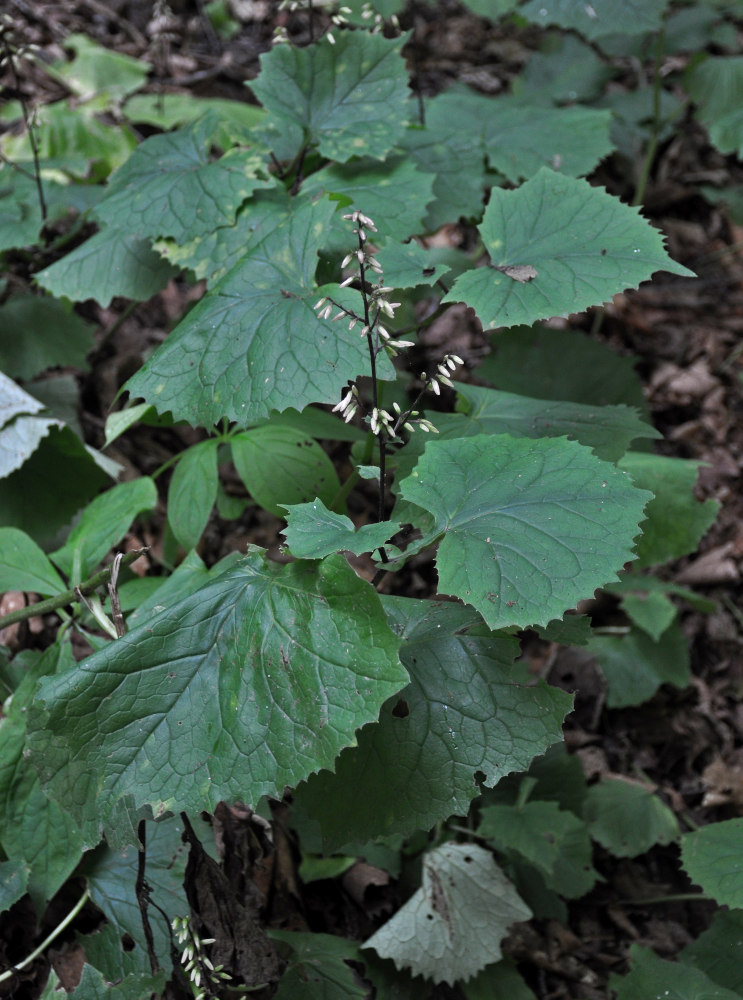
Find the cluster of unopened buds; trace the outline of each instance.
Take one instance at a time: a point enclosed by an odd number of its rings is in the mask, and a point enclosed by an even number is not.
[[[206,1000],[207,991],[203,986],[202,980],[208,978],[210,982],[210,987],[217,987],[232,979],[231,975],[223,970],[221,965],[215,967],[203,951],[204,947],[214,943],[216,939],[200,939],[193,929],[189,917],[175,917],[171,923],[179,945],[184,946],[181,957],[181,963],[194,988],[194,1000]],[[209,988],[209,996],[213,996],[213,989]]]

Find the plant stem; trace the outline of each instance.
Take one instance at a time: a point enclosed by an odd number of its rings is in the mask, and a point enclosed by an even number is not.
[[[643,202],[645,192],[650,173],[656,154],[659,141],[661,123],[660,116],[661,72],[664,52],[665,30],[665,21],[657,36],[656,45],[653,90],[653,112],[651,138],[647,148],[633,198],[632,205],[637,206]]]
[[[0,629],[24,620],[58,610],[66,605],[80,602],[75,590],[84,595],[88,595],[107,582],[111,575],[114,566],[107,566],[76,588],[72,588],[38,603],[27,606],[0,617]],[[123,556],[120,563],[121,567],[127,566],[134,562],[138,557],[148,551],[148,546],[132,551]]]
[[[4,981],[10,978],[19,970],[23,968],[35,960],[56,938],[70,923],[81,910],[90,897],[90,890],[86,889],[79,901],[67,915],[41,944],[22,961],[0,974],[0,982]]]
[[[4,32],[2,38],[5,55],[9,65],[13,80],[14,87],[19,96],[23,119],[28,135],[34,166],[34,176],[42,219],[45,225],[47,218],[47,208],[44,195],[40,169],[38,149],[25,98],[22,93],[21,86],[14,59],[14,54],[11,50],[7,36]]]

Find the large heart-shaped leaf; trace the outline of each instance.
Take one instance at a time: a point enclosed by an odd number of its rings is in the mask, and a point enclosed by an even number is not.
[[[404,129],[408,114],[407,70],[400,52],[407,36],[389,40],[378,34],[359,31],[340,33],[333,44],[327,36],[307,47],[277,46],[261,57],[261,74],[250,86],[271,117],[270,125],[263,132],[278,159],[291,159],[306,144],[316,144],[322,156],[343,163],[355,155],[383,159]]]
[[[436,560],[441,591],[458,597],[477,608],[491,628],[545,624],[610,580],[632,556],[632,544],[646,503],[652,495],[634,488],[626,475],[579,444],[561,438],[532,440],[501,435],[480,435],[470,438],[429,442],[415,469],[400,485],[402,497],[434,514],[436,532],[443,536]]]
[[[403,640],[400,656],[411,677],[411,684],[384,705],[378,724],[361,730],[358,745],[341,753],[333,773],[322,770],[295,791],[295,805],[320,833],[317,849],[329,852],[355,841],[429,828],[453,813],[465,814],[478,791],[474,772],[483,772],[485,785],[492,786],[507,773],[527,768],[532,759],[560,739],[562,720],[571,707],[569,695],[543,684],[527,687],[514,683],[510,672],[519,647],[514,637],[489,634],[476,613],[459,605],[387,597],[383,602],[391,623]]]
[[[538,319],[573,313],[609,300],[612,296],[649,278],[657,270],[693,277],[693,273],[670,259],[664,249],[662,236],[643,219],[637,209],[624,205],[605,191],[580,180],[544,168],[514,192],[494,188],[479,231],[491,258],[491,265],[463,273],[443,301],[463,302],[475,309],[485,328],[530,325]]]
[[[156,814],[167,811],[212,809],[219,800],[239,798],[254,803],[264,794],[280,796],[285,785],[294,785],[320,767],[331,767],[341,748],[355,743],[355,729],[377,718],[381,703],[407,683],[408,677],[396,654],[399,641],[389,627],[375,590],[357,577],[341,556],[332,556],[322,562],[301,562],[280,566],[257,554],[246,557],[241,564],[150,618],[73,669],[42,684],[29,719],[29,746],[46,791],[82,820],[109,822],[124,796],[131,796],[136,806],[151,805]]]
[[[133,397],[142,396],[160,412],[171,411],[174,417],[207,427],[226,417],[244,426],[292,406],[300,409],[312,402],[335,402],[343,385],[369,369],[367,344],[342,324],[331,325],[318,318],[312,307],[318,291],[312,289],[318,249],[336,208],[328,200],[315,203],[304,202],[275,230],[269,229],[247,255],[208,292],[126,386]],[[394,373],[391,364],[380,356],[382,378],[389,378]]]

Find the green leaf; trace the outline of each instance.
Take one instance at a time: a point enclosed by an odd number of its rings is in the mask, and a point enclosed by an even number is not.
[[[217,456],[219,441],[213,438],[193,446],[183,453],[175,468],[168,491],[168,519],[176,539],[188,550],[196,546],[205,528],[217,497],[218,479]]]
[[[140,94],[130,98],[124,106],[124,115],[132,122],[153,125],[163,130],[169,130],[177,126],[191,123],[209,112],[216,115],[229,132],[238,129],[250,130],[261,123],[265,117],[265,111],[243,101],[237,101],[220,98],[210,98],[198,97],[193,92],[177,93]]]
[[[638,544],[636,569],[642,568],[675,559],[693,552],[697,549],[699,542],[716,518],[720,505],[714,500],[698,501],[693,492],[701,462],[646,453],[630,452],[620,460],[619,467],[629,473],[638,487],[652,491],[655,497],[648,505],[641,539]]]
[[[3,162],[0,166],[0,252],[12,248],[29,246],[36,241],[44,221],[41,214],[38,192],[33,176],[29,176]]]
[[[44,409],[42,404],[0,371],[0,428],[4,429],[9,422],[19,415],[34,414]]]
[[[197,278],[206,278],[210,287],[226,274],[269,234],[287,221],[291,214],[302,201],[292,202],[287,192],[280,188],[259,191],[239,208],[234,223],[230,225],[218,226],[208,232],[202,232],[177,244],[172,240],[159,240],[155,245],[157,252],[177,267],[191,269]]]
[[[517,439],[504,435],[479,435],[465,439],[429,442],[413,473],[400,484],[401,496],[434,514],[436,531],[443,536],[436,559],[440,589],[476,607],[491,628],[514,625],[546,624],[608,581],[632,555],[632,541],[649,494],[635,489],[625,475],[578,444],[563,439],[541,440]]]
[[[15,526],[25,531],[44,547],[52,548],[59,544],[58,533],[70,520],[77,510],[110,481],[108,475],[101,470],[94,456],[68,427],[58,427],[56,421],[49,421],[46,435],[22,466],[0,482],[0,525]],[[2,429],[0,440],[4,438],[6,428]],[[54,489],[50,491],[49,483],[54,483]]]
[[[638,590],[634,592],[626,592],[622,594],[621,602],[623,610],[634,624],[649,636],[654,642],[658,642],[663,634],[670,626],[676,617],[676,609],[669,597],[662,591],[642,590],[642,578],[638,578]]]
[[[419,169],[434,176],[432,191],[433,200],[428,205],[424,226],[425,230],[431,232],[462,217],[469,219],[479,218],[482,214],[485,185],[485,153],[481,136],[482,128],[473,132],[466,123],[450,113],[449,94],[444,94],[426,103],[426,128],[408,128],[398,144]]]
[[[611,112],[576,106],[564,108],[546,107],[535,104],[530,106],[512,96],[494,100],[484,131],[485,146],[490,164],[513,183],[532,176],[544,166],[573,177],[583,176],[591,172],[613,148],[609,133]]]
[[[661,437],[660,433],[639,418],[634,410],[623,405],[598,407],[586,404],[536,399],[472,385],[455,383],[458,396],[457,408],[465,416],[447,415],[437,418],[437,427],[443,439],[472,436],[478,433],[507,434],[513,437],[544,438],[565,436],[591,448],[600,459],[613,462],[619,460],[634,440]]]
[[[669,844],[678,839],[679,833],[678,823],[672,811],[647,787],[620,779],[605,778],[588,789],[583,811],[583,816],[591,836],[595,840],[617,857],[634,857],[647,851],[656,844]]]
[[[21,468],[38,449],[43,441],[53,429],[62,430],[60,422],[52,418],[23,416],[5,425],[0,432],[0,478],[4,478]]]
[[[511,958],[506,957],[497,963],[489,966],[470,982],[461,986],[462,991],[466,1000],[494,1000],[501,997],[510,1000],[537,1000],[536,996],[526,984]]]
[[[106,448],[127,430],[144,417],[150,411],[150,415],[156,415],[154,408],[146,404],[138,404],[109,414],[106,419],[104,448]]]
[[[256,175],[265,161],[253,152],[233,150],[214,162],[210,157],[210,142],[219,123],[214,115],[207,115],[193,123],[175,132],[150,137],[142,143],[110,180],[106,196],[97,206],[96,217],[113,228],[126,228],[127,233],[141,237],[170,237],[179,242],[212,231],[217,227],[234,224],[237,208],[258,188],[272,185],[274,180]]]
[[[545,400],[564,400],[596,406],[623,404],[634,407],[644,414],[648,411],[641,382],[635,370],[635,358],[618,355],[604,344],[593,340],[580,331],[568,329],[552,329],[538,324],[533,327],[499,331],[491,336],[491,353],[477,368],[478,377],[493,383],[500,390]]]
[[[724,154],[733,153],[743,157],[743,56],[708,58],[696,64],[687,76],[686,85],[692,100],[698,105],[696,117],[708,128],[711,142]]]
[[[609,708],[618,708],[641,704],[651,698],[664,682],[683,689],[691,680],[688,646],[678,624],[675,620],[664,632],[659,641],[655,642],[643,631],[634,628],[624,636],[595,635],[588,644],[588,651],[595,657],[608,685],[606,703]]]
[[[519,650],[515,638],[487,633],[478,615],[462,606],[388,597],[383,602],[391,623],[403,640],[400,656],[412,683],[383,706],[378,724],[361,730],[357,747],[342,751],[332,774],[324,770],[295,791],[295,805],[322,833],[316,848],[329,852],[360,839],[429,828],[452,814],[464,815],[478,790],[474,772],[483,772],[485,785],[494,785],[505,773],[526,769],[533,757],[560,739],[562,720],[572,704],[568,695],[543,684],[527,687],[513,682],[512,663]]]
[[[269,124],[265,129],[265,138],[279,160],[291,160],[305,144],[316,145],[321,156],[343,163],[352,157],[369,156],[382,160],[403,131],[408,115],[407,69],[400,52],[407,38],[387,39],[380,34],[359,31],[340,33],[332,45],[327,36],[307,47],[277,46],[260,58],[261,70],[258,79],[250,83],[251,88],[270,115]]]
[[[10,297],[0,310],[0,365],[5,373],[15,378],[27,380],[49,368],[65,365],[86,369],[86,356],[93,345],[92,327],[78,316],[67,309],[60,300],[25,294]]]
[[[149,241],[122,229],[106,227],[98,233],[53,264],[36,274],[37,283],[53,295],[66,297],[74,301],[93,299],[103,308],[107,308],[114,297],[120,296],[143,302],[163,289],[169,280],[179,272],[151,249]]]
[[[25,894],[30,869],[26,863],[13,861],[0,862],[0,913],[4,913]]]
[[[638,210],[623,204],[603,190],[544,168],[514,192],[494,188],[479,231],[491,258],[491,266],[477,268],[461,275],[443,301],[463,302],[475,309],[485,328],[510,327],[557,315],[567,315],[609,300],[615,294],[638,284],[660,269],[687,276],[694,274],[670,259],[664,250],[662,236],[641,217]],[[501,269],[527,265],[537,271],[534,280],[516,281]]]
[[[73,94],[83,100],[89,100],[96,95],[105,95],[109,100],[118,101],[144,86],[151,68],[150,64],[101,46],[83,34],[73,33],[64,38],[64,47],[75,52],[72,60],[57,60],[46,68],[51,74],[62,81]]]
[[[179,324],[166,341],[126,386],[132,397],[142,396],[161,412],[172,411],[173,417],[208,427],[225,417],[244,426],[291,406],[300,409],[313,402],[335,402],[342,385],[368,369],[368,349],[356,331],[348,331],[345,324],[328,324],[318,318],[312,307],[318,292],[312,289],[318,251],[334,211],[334,205],[323,200],[316,204],[302,203],[283,225],[267,233]],[[392,378],[392,365],[385,361],[380,377]]]
[[[390,241],[403,241],[422,230],[427,207],[432,198],[433,179],[430,174],[422,173],[408,157],[395,157],[380,164],[370,160],[355,161],[347,165],[330,165],[314,173],[303,184],[302,191],[305,196],[314,197],[327,193],[334,201],[340,196],[347,200],[344,211],[359,210],[371,218],[378,231],[373,238],[381,244]],[[348,228],[344,228],[342,236],[344,248],[355,239]]]
[[[86,856],[79,872],[87,881],[92,902],[106,915],[108,923],[103,930],[81,938],[87,960],[103,973],[107,980],[114,981],[133,973],[149,973],[150,969],[141,915],[135,893],[139,850],[133,845],[117,851],[104,844]],[[152,901],[164,910],[168,920],[190,913],[183,886],[187,854],[181,841],[182,825],[180,819],[170,818],[157,823],[146,823],[146,873]],[[170,931],[162,917],[151,914],[150,919],[156,953],[163,967],[170,968]],[[134,941],[134,948],[122,948],[122,940],[126,934]]]
[[[458,979],[467,980],[489,963],[497,961],[501,958],[500,943],[514,922],[530,919],[531,913],[496,864],[489,852],[475,845],[448,843],[427,853],[423,860],[423,885],[405,905],[361,947],[374,949],[382,957],[392,959],[398,968],[409,968],[414,975],[422,975],[436,983],[446,982],[453,986]]]
[[[416,288],[421,285],[433,285],[449,272],[450,268],[441,264],[434,264],[428,251],[414,240],[409,243],[389,242],[376,255],[377,261],[384,270],[384,283],[398,289]]]
[[[29,719],[30,752],[48,790],[80,817],[111,823],[121,799],[130,794],[138,807],[151,803],[155,812],[212,809],[218,801],[239,798],[254,804],[264,794],[278,796],[320,767],[331,767],[340,749],[355,742],[356,729],[377,717],[381,703],[408,682],[397,655],[398,640],[391,631],[373,587],[359,579],[340,555],[322,561],[277,565],[256,553],[182,600],[168,606],[61,677],[43,681]]]
[[[683,835],[681,842],[681,856],[682,864],[690,879],[721,905],[743,908],[743,871],[740,846],[743,841],[743,817],[710,824],[696,831]]]
[[[131,974],[114,985],[107,983],[99,970],[87,963],[83,966],[81,981],[70,995],[71,1000],[141,1000],[152,995],[161,995],[165,987],[165,975],[161,972],[155,975],[139,974]]]
[[[636,944],[631,944],[630,951],[631,971],[627,976],[621,977],[611,974],[609,987],[616,992],[617,1000],[634,1000],[659,997],[663,1000],[740,1000],[740,995],[718,985],[701,971],[684,964],[663,960],[651,951]]]
[[[287,526],[283,531],[288,546],[295,557],[313,559],[322,557],[341,550],[350,551],[357,555],[375,550],[386,543],[401,527],[400,523],[387,521],[377,524],[366,524],[356,529],[350,518],[330,511],[320,499],[311,502],[284,506],[287,512]]]
[[[38,593],[45,596],[61,593],[66,589],[65,584],[45,554],[29,536],[15,527],[0,528],[0,551],[2,555],[0,562],[0,592],[11,590],[20,590]]]
[[[619,6],[612,0],[594,0],[591,4],[567,0],[530,0],[518,9],[520,15],[541,26],[553,25],[578,31],[586,38],[591,40],[612,34],[630,35],[656,31],[661,26],[663,13],[667,5],[667,0],[627,0]]]
[[[680,961],[700,969],[716,983],[743,995],[743,910],[732,910],[718,910],[713,916],[711,926],[692,942],[680,953]]]
[[[272,940],[282,942],[291,949],[288,963],[274,995],[277,1000],[364,1000],[368,995],[368,990],[346,962],[361,962],[358,943],[328,934],[270,930],[269,935]]]
[[[520,806],[493,805],[483,808],[478,833],[492,841],[495,848],[519,854],[539,871],[548,887],[569,899],[578,898],[588,892],[599,876],[592,866],[592,846],[584,823],[571,812],[561,810],[555,802],[530,801]]]
[[[593,48],[574,35],[550,33],[543,41],[540,51],[531,53],[522,73],[512,83],[513,93],[526,102],[532,104],[567,104],[577,101],[589,103],[600,97],[613,73],[612,67],[600,59]]]
[[[234,436],[230,440],[233,461],[238,474],[254,499],[265,509],[282,518],[287,505],[316,498],[331,504],[340,486],[335,467],[322,447],[305,433],[280,424],[268,424]]]
[[[75,582],[81,582],[92,572],[111,548],[121,540],[136,516],[143,511],[152,509],[157,502],[157,491],[153,480],[147,476],[117,485],[94,499],[86,508],[70,534],[64,546],[52,554],[52,558],[58,567],[69,576],[75,577]]]

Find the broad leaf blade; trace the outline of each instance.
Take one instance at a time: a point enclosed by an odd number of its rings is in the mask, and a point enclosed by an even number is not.
[[[598,664],[607,681],[606,703],[611,709],[641,704],[653,696],[663,682],[681,689],[690,683],[691,678],[688,642],[675,620],[656,641],[643,631],[633,627],[625,636],[594,635],[588,644],[588,651],[595,656]]]
[[[398,968],[409,968],[414,975],[422,975],[436,982],[446,982],[453,986],[457,980],[467,979],[501,957],[500,943],[514,922],[530,919],[531,912],[487,851],[475,845],[449,843],[430,852],[423,859],[423,885],[396,915],[364,944],[363,948],[373,948],[382,957],[392,959]]]
[[[219,442],[215,439],[202,442],[188,449],[180,458],[172,477],[168,493],[168,520],[178,541],[188,550],[196,546],[205,528],[217,496],[218,481],[217,454]]]
[[[741,877],[740,846],[743,835],[743,818],[734,818],[711,824],[683,836],[681,857],[683,866],[692,881],[722,905],[743,909],[743,881]]]
[[[391,622],[404,641],[399,654],[410,675],[411,684],[384,705],[378,724],[361,730],[357,747],[343,751],[332,774],[323,770],[295,791],[295,804],[322,834],[316,849],[329,852],[359,840],[429,828],[452,814],[466,814],[478,790],[474,772],[483,772],[485,785],[495,785],[507,772],[524,770],[535,756],[560,739],[562,720],[572,705],[569,696],[543,684],[527,688],[514,682],[510,671],[519,646],[513,637],[488,634],[476,613],[457,605],[388,597],[382,600]]]
[[[85,358],[93,345],[92,327],[58,300],[36,295],[20,294],[11,297],[0,309],[0,328],[8,334],[0,338],[0,365],[5,373],[15,378],[28,380],[48,368],[65,365],[86,368]]]
[[[320,767],[331,767],[340,749],[355,742],[356,729],[377,717],[381,703],[408,682],[397,655],[398,640],[390,630],[376,593],[337,555],[319,563],[298,562],[280,567],[257,554],[154,616],[61,677],[44,682],[29,724],[31,753],[48,792],[65,803],[75,815],[110,822],[122,797],[131,795],[136,806],[152,805],[156,815],[166,811],[212,809],[220,799],[240,798],[254,804],[264,794],[280,796],[285,785],[294,785]]]
[[[106,196],[96,207],[96,216],[113,228],[125,228],[131,235],[151,237],[171,237],[179,242],[233,223],[239,206],[258,188],[272,185],[274,181],[257,175],[263,163],[262,158],[251,152],[234,151],[213,162],[210,157],[210,141],[218,126],[216,115],[208,114],[191,125],[174,132],[153,136],[141,143],[129,159],[111,178]]]
[[[444,301],[464,302],[475,310],[485,328],[530,325],[538,319],[578,312],[592,305],[599,305],[625,289],[635,287],[659,270],[692,277],[693,273],[670,259],[663,248],[662,236],[641,218],[637,209],[624,205],[601,189],[592,187],[586,181],[567,177],[545,168],[515,191],[494,190],[479,229],[493,265],[466,272],[459,277]],[[536,278],[523,284],[496,268],[505,268],[528,265],[537,271]]]
[[[356,529],[351,519],[328,509],[319,498],[310,503],[285,505],[287,526],[282,532],[293,555],[298,558],[321,558],[334,552],[344,550],[350,551],[357,555],[373,551],[386,543],[401,527],[400,523],[388,521],[377,524],[366,524]]]
[[[679,833],[678,821],[671,810],[649,788],[625,780],[606,778],[588,789],[583,811],[583,817],[592,838],[606,848],[616,857],[634,857],[647,851],[656,844],[668,844],[678,839]]]
[[[387,39],[381,35],[358,31],[339,33],[333,46],[326,36],[317,43],[305,47],[277,46],[261,57],[261,74],[250,86],[271,116],[271,127],[265,129],[265,137],[279,159],[292,159],[305,143],[316,145],[323,156],[343,163],[355,155],[383,159],[404,129],[408,114],[407,70],[400,52],[407,38]]]
[[[356,332],[349,332],[344,324],[329,324],[319,320],[312,307],[318,292],[312,289],[318,249],[336,208],[324,200],[314,204],[302,202],[284,224],[266,234],[231,271],[214,286],[126,386],[132,397],[142,396],[160,412],[171,411],[174,418],[208,427],[225,417],[244,426],[292,406],[300,409],[312,402],[336,402],[340,386],[368,369],[368,350]],[[392,370],[388,362],[380,377],[388,378]]]
[[[688,965],[662,959],[649,949],[633,943],[630,949],[631,972],[625,977],[611,975],[610,984],[618,1000],[634,1000],[659,997],[663,1000],[740,1000],[740,994],[720,986],[703,972]]]
[[[35,592],[45,596],[63,592],[66,588],[64,583],[44,552],[27,534],[14,527],[0,528],[0,592],[8,590],[21,590]]]
[[[441,592],[452,594],[475,606],[491,628],[514,625],[546,624],[611,579],[632,556],[632,545],[644,507],[651,495],[632,486],[629,478],[582,446],[564,439],[517,439],[502,435],[479,435],[472,438],[430,442],[412,474],[400,484],[401,496],[435,515],[436,531],[444,535],[436,559]]]

